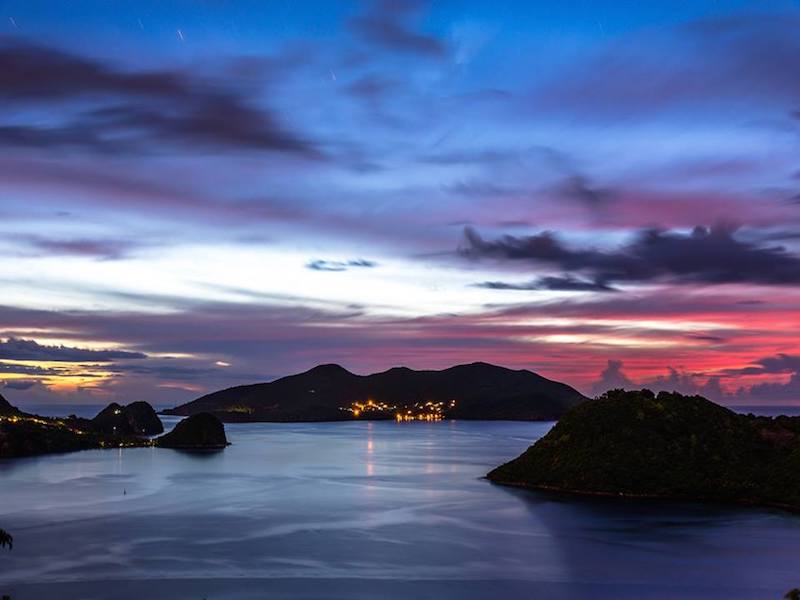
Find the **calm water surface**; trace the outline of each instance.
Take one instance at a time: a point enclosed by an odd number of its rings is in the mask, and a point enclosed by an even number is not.
[[[0,553],[0,593],[11,593],[13,600],[48,598],[64,599],[451,598],[780,598],[789,588],[800,585],[800,518],[780,512],[710,506],[567,499],[495,486],[480,478],[492,467],[516,456],[551,427],[546,423],[481,422],[248,424],[226,426],[232,446],[222,452],[198,455],[160,449],[105,450],[0,462],[0,524],[15,535],[14,551]]]

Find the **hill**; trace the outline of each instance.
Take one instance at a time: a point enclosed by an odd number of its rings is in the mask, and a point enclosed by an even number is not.
[[[9,416],[19,414],[19,410],[15,407],[10,404],[1,394],[0,396],[0,416]]]
[[[19,410],[0,397],[0,459],[84,450],[88,449],[150,446],[152,442],[142,437],[156,431],[163,431],[163,426],[151,406],[144,402],[137,402],[124,407],[112,403],[94,419],[83,419],[75,417],[53,418],[29,414]]]
[[[127,435],[157,435],[164,431],[163,426],[156,412],[149,403],[142,401],[137,401],[124,406],[114,403],[110,404],[91,420],[90,427],[95,430],[106,434]]]
[[[160,447],[187,450],[215,450],[225,448],[228,444],[223,423],[214,415],[207,413],[197,413],[179,422],[173,430],[157,439],[155,444]]]
[[[282,378],[272,382],[238,386],[213,393],[173,409],[167,410],[163,414],[187,416],[201,412],[210,412],[226,422],[247,421],[328,421],[362,419],[437,420],[445,418],[463,419],[556,420],[569,408],[586,399],[580,393],[565,384],[552,381],[526,370],[513,370],[484,363],[472,363],[438,371],[418,371],[401,367],[366,376],[356,375],[337,365],[321,365],[303,373]]]
[[[572,409],[544,436],[519,457],[491,471],[487,476],[494,483],[585,494],[682,499],[767,505],[800,510],[800,417],[760,417],[738,414],[698,396],[687,397],[676,393],[653,393],[647,390],[629,392],[614,390],[595,400],[585,402]]]

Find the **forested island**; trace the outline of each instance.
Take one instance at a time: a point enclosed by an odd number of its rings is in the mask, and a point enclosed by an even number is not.
[[[206,395],[194,401],[162,412],[171,415],[191,415],[200,412],[210,412],[226,422],[279,422],[369,420],[395,420],[402,421],[456,419],[491,420],[557,420],[567,409],[587,399],[569,385],[547,379],[528,370],[514,370],[479,362],[456,366],[440,371],[429,370],[417,371],[403,367],[396,367],[383,372],[364,376],[356,375],[335,364],[321,365],[303,373],[282,378],[272,382],[238,386]]]
[[[771,506],[800,511],[800,417],[779,416],[774,418],[739,414],[699,396],[684,396],[677,393],[612,390],[597,399],[585,402],[572,409],[544,436],[519,457],[491,471],[487,476],[494,483],[579,494],[712,501]]]

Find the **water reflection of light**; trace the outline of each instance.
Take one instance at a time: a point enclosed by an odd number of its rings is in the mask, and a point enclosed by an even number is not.
[[[370,477],[374,475],[374,466],[373,457],[374,451],[373,428],[373,423],[369,422],[367,425],[367,448],[366,471],[367,476]]]

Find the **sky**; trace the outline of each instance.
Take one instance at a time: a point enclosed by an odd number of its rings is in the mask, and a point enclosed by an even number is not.
[[[334,361],[361,375],[399,365],[435,369],[475,360],[532,370],[594,395],[613,387],[645,387],[699,393],[726,404],[788,404],[800,401],[800,6],[787,1],[509,1],[264,2],[253,0],[92,1],[0,0],[0,392],[15,404],[148,401],[171,406],[221,388],[268,380]]]

